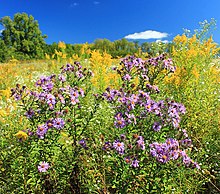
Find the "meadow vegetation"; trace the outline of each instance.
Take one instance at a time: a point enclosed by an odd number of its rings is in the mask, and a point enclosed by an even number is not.
[[[0,166],[0,193],[129,193],[220,193],[220,186],[219,161],[220,156],[219,105],[219,61],[216,57],[219,52],[218,46],[211,37],[203,36],[207,30],[207,22],[200,31],[196,31],[193,35],[182,34],[175,37],[168,52],[168,48],[161,43],[153,45],[150,52],[138,49],[133,53],[124,53],[118,57],[112,55],[108,50],[94,49],[88,44],[82,44],[77,52],[69,54],[67,45],[63,42],[59,42],[54,50],[45,54],[45,59],[34,59],[23,61],[11,59],[4,63],[0,64]]]

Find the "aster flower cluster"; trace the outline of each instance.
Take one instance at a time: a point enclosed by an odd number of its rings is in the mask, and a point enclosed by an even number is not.
[[[61,118],[56,118],[54,119],[50,119],[44,124],[42,124],[38,125],[37,132],[36,130],[36,134],[40,139],[44,139],[44,137],[48,130],[52,128],[59,129],[60,129],[64,128],[65,124],[65,121]]]
[[[78,157],[79,152],[81,152],[80,146],[85,149],[89,149],[85,139],[82,139],[83,134],[86,129],[89,122],[92,119],[98,103],[95,103],[95,108],[91,107],[92,111],[89,111],[84,108],[83,99],[87,94],[87,93],[90,88],[89,79],[94,74],[89,70],[82,67],[79,62],[75,62],[73,65],[69,64],[62,67],[60,74],[57,75],[53,74],[49,76],[42,76],[36,81],[34,90],[28,90],[25,86],[21,87],[18,83],[15,88],[11,89],[11,93],[15,100],[20,102],[20,104],[24,111],[24,115],[28,120],[30,124],[29,127],[28,132],[24,131],[20,131],[14,135],[20,140],[18,141],[23,141],[28,140],[30,145],[32,140],[40,142],[37,145],[41,151],[40,155],[45,157],[50,152],[48,146],[58,146],[61,150],[64,146],[60,146],[59,138],[62,133],[67,133],[67,138],[70,138],[72,143],[72,152],[74,157]],[[41,161],[37,167],[39,172],[47,172],[50,167],[49,162]],[[80,87],[82,84],[85,89],[85,91]],[[44,149],[46,145],[48,149]],[[43,143],[47,142],[47,144]]]
[[[86,80],[92,76],[92,72],[82,67],[79,62],[75,62],[74,65],[67,64],[61,68],[61,73],[57,75],[53,74],[49,76],[42,76],[35,82],[36,90],[28,90],[25,86],[21,87],[18,83],[15,89],[11,89],[11,93],[15,100],[20,100],[23,107],[25,111],[24,115],[33,123],[34,129],[32,129],[33,133],[40,139],[44,139],[45,135],[49,129],[55,129],[59,130],[64,128],[66,123],[65,118],[70,110],[71,106],[77,106],[77,108],[80,108],[80,99],[85,97],[85,93],[83,89],[78,87],[79,83],[77,82],[82,82]]]
[[[114,151],[118,154],[123,157],[125,162],[131,166],[137,168],[135,167],[139,167],[139,162],[138,157],[141,151],[145,150],[145,142],[143,137],[136,134],[133,135],[132,138],[126,137],[126,135],[125,134],[121,134],[120,137],[120,139],[116,139],[113,143],[109,142],[105,142],[102,149],[109,152],[110,151]]]
[[[71,78],[73,74],[74,75],[73,79],[75,80],[73,81],[81,81],[85,79],[89,76],[89,77],[94,76],[92,72],[92,71],[89,70],[85,68],[82,68],[81,64],[79,64],[81,63],[76,61],[75,63],[74,61],[74,65],[68,64],[67,65],[62,67],[61,70],[62,70],[60,76],[59,74],[59,78],[63,83],[66,79],[63,75],[65,72],[67,76],[67,79],[69,79],[69,75],[71,74]],[[75,85],[76,85],[76,82],[72,83]]]
[[[118,73],[121,77],[124,83],[124,86],[128,86],[128,85],[131,81],[133,79],[138,76],[139,82],[139,86],[143,86],[145,85],[145,90],[149,86],[151,86],[150,89],[152,89],[158,92],[158,88],[154,88],[154,86],[149,85],[152,84],[154,80],[162,70],[167,70],[167,73],[174,72],[176,68],[173,66],[173,62],[171,58],[166,59],[166,54],[162,54],[154,58],[151,58],[147,60],[142,60],[141,58],[137,58],[133,56],[130,56],[122,59],[119,68],[114,68]],[[144,84],[148,83],[148,85],[147,85]]]
[[[26,86],[22,86],[22,87],[18,84],[16,84],[16,87],[11,89],[11,96],[13,96],[16,101],[17,99],[17,101],[22,99],[23,95],[24,97],[24,92],[26,88]]]
[[[182,134],[186,139],[180,141],[170,138],[167,139],[165,143],[161,143],[155,142],[149,145],[151,155],[156,158],[159,163],[166,163],[171,160],[176,160],[182,157],[183,164],[186,166],[191,166],[200,169],[199,165],[191,160],[184,149],[192,145],[190,140],[186,131],[180,128],[181,116],[185,114],[186,110],[183,104],[175,102],[175,101],[168,99],[156,101],[156,94],[160,92],[159,88],[154,83],[154,81],[161,71],[165,70],[169,73],[176,71],[171,58],[166,59],[166,55],[164,54],[157,57],[149,59],[145,61],[139,58],[132,56],[122,59],[121,64],[121,68],[116,68],[117,72],[121,75],[122,81],[122,87],[118,90],[107,88],[102,96],[107,101],[116,112],[114,116],[114,126],[120,130],[129,134],[134,129],[139,133],[147,135],[149,136],[144,138],[148,141],[152,141],[157,135],[153,132],[166,131],[163,137],[166,138],[171,134],[173,136]],[[110,142],[106,142],[103,147],[104,150],[115,150],[120,155],[125,155],[125,161],[133,166],[138,166],[138,154],[130,154],[134,147],[131,143],[117,139],[111,144]],[[134,146],[145,151],[145,144],[143,136],[138,136]],[[136,76],[138,77],[139,82],[137,87],[131,82]],[[169,129],[177,129],[175,130],[168,130]]]
[[[186,111],[184,105],[175,102],[168,99],[157,102],[150,98],[150,92],[146,92],[139,90],[137,94],[133,94],[128,92],[124,92],[123,89],[117,90],[107,88],[107,89],[103,96],[106,100],[112,104],[116,105],[114,108],[120,112],[115,113],[114,119],[115,117],[114,126],[117,128],[123,128],[132,123],[137,124],[138,121],[153,115],[156,116],[157,122],[156,120],[152,127],[155,131],[159,131],[163,126],[170,125],[175,128],[179,128],[180,120],[181,122],[180,115],[185,114]]]
[[[117,128],[123,128],[132,123],[137,124],[137,122],[143,119],[148,118],[153,115],[156,116],[156,121],[152,125],[153,131],[160,131],[163,126],[171,125],[175,128],[179,128],[180,119],[180,115],[185,113],[185,107],[181,104],[168,100],[162,100],[157,102],[151,98],[151,94],[159,93],[160,92],[159,88],[155,85],[153,85],[153,81],[157,76],[162,69],[166,69],[170,72],[173,72],[175,68],[171,65],[173,64],[172,59],[165,59],[166,55],[162,54],[157,57],[149,59],[145,61],[139,58],[132,56],[127,57],[121,60],[121,68],[116,68],[117,72],[121,75],[123,81],[122,88],[118,90],[107,88],[102,96],[110,103],[115,106],[113,107],[116,111],[114,125]],[[137,88],[130,82],[135,76],[139,76],[139,84]],[[152,72],[152,68],[156,68]]]
[[[168,138],[165,143],[161,143],[155,142],[149,145],[150,147],[150,152],[153,157],[155,157],[158,162],[162,163],[166,163],[170,161],[171,160],[176,160],[180,158],[182,158],[182,161],[185,166],[189,167],[189,166],[198,168],[199,170],[200,168],[200,166],[189,157],[186,153],[186,151],[181,149],[181,144],[178,143],[180,142],[176,140],[172,138]],[[188,145],[191,145],[191,140],[189,139],[187,140],[185,140],[181,141],[181,143],[186,145],[186,141]]]
[[[54,75],[47,76],[43,76],[35,83],[36,87],[41,87],[43,91],[48,92],[52,91],[52,90],[54,86],[54,84],[53,79],[57,76],[53,74]]]

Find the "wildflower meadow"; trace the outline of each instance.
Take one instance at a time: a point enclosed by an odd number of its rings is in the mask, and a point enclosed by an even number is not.
[[[91,50],[88,44],[84,44],[79,52],[70,56],[67,51],[67,47],[64,42],[60,42],[52,55],[45,53],[45,59],[37,60],[21,60],[12,59],[7,62],[0,64],[0,147],[0,193],[77,193],[98,193],[102,194],[119,193],[212,193],[216,194],[220,192],[220,177],[219,170],[220,166],[219,95],[219,66],[220,62],[217,56],[219,50],[218,46],[211,37],[201,39],[198,33],[190,35],[185,34],[175,36],[170,53],[158,42],[155,52],[150,55],[146,52],[139,52],[121,57],[114,57],[106,51],[102,51],[97,49]]]

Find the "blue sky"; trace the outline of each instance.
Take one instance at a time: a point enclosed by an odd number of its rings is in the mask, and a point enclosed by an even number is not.
[[[13,17],[14,14],[18,12],[25,12],[34,16],[35,19],[38,20],[42,33],[49,37],[45,40],[49,44],[53,42],[63,41],[67,43],[83,43],[88,42],[90,43],[99,38],[106,38],[112,41],[120,39],[125,37],[131,40],[144,39],[144,41],[155,41],[159,40],[166,41],[170,41],[178,34],[183,34],[183,28],[191,30],[192,33],[194,29],[199,28],[199,22],[213,18],[217,19],[217,29],[214,31],[213,36],[214,41],[220,43],[220,35],[219,31],[220,27],[220,0],[52,0],[0,0],[0,17],[9,16]],[[2,26],[0,26],[0,30],[2,30]]]

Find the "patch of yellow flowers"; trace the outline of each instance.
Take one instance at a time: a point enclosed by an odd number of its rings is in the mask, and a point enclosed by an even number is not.
[[[119,84],[119,77],[116,72],[113,71],[112,68],[113,67],[116,60],[112,59],[112,56],[109,54],[105,52],[101,53],[98,51],[95,50],[91,52],[91,56],[89,60],[91,69],[93,71],[94,75],[94,76],[92,79],[92,83],[95,88],[99,90],[103,90],[109,86],[113,87],[117,87]]]
[[[174,39],[173,41],[174,45],[172,49],[172,57],[177,67],[176,72],[170,76],[165,77],[165,83],[175,85],[179,87],[181,85],[186,85],[187,82],[192,81],[198,84],[198,80],[205,66],[209,65],[213,56],[220,51],[216,44],[211,37],[203,42],[201,42],[197,39],[196,35],[194,35],[190,38],[186,37],[185,33],[182,35],[177,35]]]

